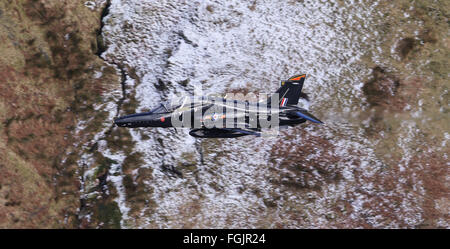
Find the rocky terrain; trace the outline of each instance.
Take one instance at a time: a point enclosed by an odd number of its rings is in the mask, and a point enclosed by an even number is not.
[[[449,228],[449,107],[448,99],[449,18],[450,4],[445,1],[287,1],[144,1],[138,0],[84,1],[3,1],[0,5],[0,52],[0,156],[0,227],[139,228]],[[279,81],[297,73],[308,74],[304,88],[311,100],[309,108],[325,125],[306,124],[285,130],[276,138],[193,139],[186,130],[158,129],[126,129],[114,127],[111,122],[115,117],[150,109],[173,94],[190,94],[201,85],[204,94],[246,91],[268,93],[278,88]]]
[[[115,68],[108,65],[96,55],[98,49],[97,36],[100,30],[100,19],[104,4],[92,9],[87,8],[84,1],[12,1],[6,0],[0,2],[0,50],[2,55],[0,59],[0,194],[0,228],[25,228],[78,227],[78,216],[80,204],[79,192],[80,186],[78,165],[65,155],[77,149],[77,145],[81,140],[73,135],[79,121],[95,116],[92,127],[84,132],[95,132],[95,122],[103,122],[103,117],[93,109],[92,105],[100,101],[104,92],[117,88],[118,76]],[[101,70],[101,75],[93,73]]]

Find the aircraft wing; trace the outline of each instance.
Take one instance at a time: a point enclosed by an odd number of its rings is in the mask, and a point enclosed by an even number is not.
[[[222,128],[222,129],[230,131],[235,132],[241,133],[247,135],[254,135],[258,137],[262,136],[261,135],[261,132],[245,128]]]
[[[255,130],[244,128],[214,128],[210,129],[204,128],[199,128],[195,129],[192,129],[189,133],[190,135],[194,137],[205,138],[232,138],[244,136],[249,135],[261,136],[260,132]]]

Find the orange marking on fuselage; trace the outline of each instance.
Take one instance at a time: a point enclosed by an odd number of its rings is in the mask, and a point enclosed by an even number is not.
[[[302,75],[294,78],[288,79],[291,80],[296,81],[301,79],[305,77],[307,75]]]

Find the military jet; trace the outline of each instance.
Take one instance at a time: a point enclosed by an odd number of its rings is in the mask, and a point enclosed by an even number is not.
[[[231,138],[249,135],[261,136],[261,132],[263,128],[277,128],[289,126],[294,126],[309,121],[320,124],[323,122],[311,114],[305,109],[298,106],[299,99],[305,97],[302,90],[306,75],[303,74],[294,76],[285,81],[281,81],[281,86],[274,94],[262,101],[240,100],[210,96],[186,96],[174,101],[163,103],[159,106],[148,112],[133,114],[117,118],[114,122],[117,126],[130,128],[141,127],[160,127],[191,128],[189,135],[201,138]]]

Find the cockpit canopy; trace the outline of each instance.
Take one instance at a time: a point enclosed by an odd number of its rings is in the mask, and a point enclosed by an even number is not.
[[[186,96],[183,97],[174,99],[173,99],[170,101],[166,101],[161,103],[160,106],[159,106],[155,108],[150,111],[152,113],[159,114],[172,112],[179,108],[180,108],[187,104],[185,103],[190,103],[190,97]]]
[[[211,104],[215,102],[213,101],[221,101],[225,100],[222,98],[207,96],[182,96],[184,97],[174,98],[169,101],[162,102],[159,106],[151,110],[150,113],[159,114],[168,113],[173,112],[178,109],[180,110],[184,110],[184,107],[189,106],[189,108],[193,108],[199,106],[201,106],[207,104]]]
[[[179,105],[177,106],[173,105],[169,102],[164,102],[160,104],[161,105],[151,110],[150,113],[159,114],[167,113],[171,112],[179,107]]]

